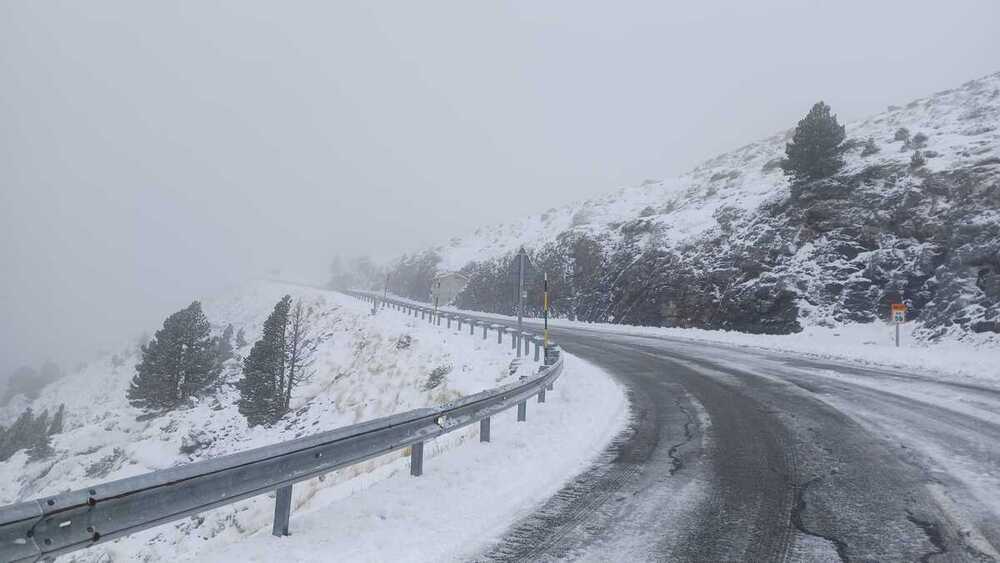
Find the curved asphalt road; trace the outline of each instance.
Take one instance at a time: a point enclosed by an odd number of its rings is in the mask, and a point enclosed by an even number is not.
[[[1000,390],[735,347],[558,327],[552,331],[554,339],[568,352],[603,367],[626,387],[634,419],[598,462],[518,524],[478,559],[489,561],[1000,561]]]

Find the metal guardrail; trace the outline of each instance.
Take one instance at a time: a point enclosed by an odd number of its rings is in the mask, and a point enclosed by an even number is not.
[[[293,484],[394,451],[411,448],[410,474],[417,476],[423,474],[423,446],[426,441],[479,421],[481,442],[490,442],[490,417],[517,405],[519,422],[526,419],[526,403],[533,395],[544,403],[545,393],[562,373],[563,363],[558,347],[546,348],[545,361],[534,377],[471,395],[438,407],[419,409],[264,447],[106,483],[84,489],[0,507],[0,562],[43,561],[241,500],[276,491],[273,534],[288,535]],[[476,326],[482,326],[485,339],[486,324],[453,314],[449,316],[460,324],[467,323],[474,335]],[[385,300],[386,304],[416,313],[419,308],[411,303]],[[512,333],[512,343],[519,344],[524,339],[526,349],[532,339]],[[361,292],[348,293],[369,302],[376,298]],[[423,307],[424,316],[432,310]]]

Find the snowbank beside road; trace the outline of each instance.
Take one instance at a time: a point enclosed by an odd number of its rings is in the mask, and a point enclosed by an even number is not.
[[[619,334],[688,340],[792,353],[814,358],[853,362],[874,367],[888,368],[952,379],[965,379],[1000,386],[1000,343],[988,340],[969,342],[945,339],[935,343],[920,342],[910,336],[915,327],[915,322],[902,325],[900,349],[894,346],[894,326],[884,323],[854,324],[831,328],[807,325],[801,333],[786,335],[766,335],[696,329],[665,328],[550,320],[550,326],[611,332]]]
[[[544,404],[529,402],[527,422],[517,424],[515,409],[493,418],[490,444],[468,443],[444,455],[433,454],[425,460],[425,474],[418,478],[409,477],[407,461],[401,458],[382,469],[393,476],[369,487],[361,494],[354,494],[356,482],[325,489],[310,501],[313,508],[293,512],[290,537],[274,538],[268,529],[257,532],[254,536],[195,555],[188,560],[238,563],[281,561],[288,562],[328,560],[349,561],[444,561],[468,559],[500,537],[510,524],[530,512],[591,463],[627,422],[627,406],[622,389],[597,367],[567,354],[565,371]],[[477,429],[465,433],[471,442],[477,439]]]
[[[797,354],[812,358],[845,361],[874,367],[894,369],[923,374],[937,378],[962,379],[1000,386],[1000,341],[992,334],[968,335],[962,340],[945,337],[933,342],[915,339],[912,335],[921,325],[913,322],[901,325],[900,348],[895,347],[895,327],[885,322],[845,324],[833,327],[806,325],[801,333],[782,335],[753,334],[731,331],[682,328],[649,327],[607,323],[593,323],[549,318],[549,327],[598,331],[626,335],[720,343],[725,345]],[[511,317],[496,314],[467,311],[448,306],[441,309],[449,312],[468,314],[476,317],[512,321]],[[525,318],[531,330],[539,330],[542,318]],[[420,306],[428,304],[404,299]]]

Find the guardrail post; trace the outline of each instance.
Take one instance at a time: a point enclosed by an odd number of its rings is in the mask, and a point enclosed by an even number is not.
[[[486,417],[480,420],[480,442],[490,442],[490,417]]]
[[[518,403],[517,412],[517,421],[520,422],[526,421],[526,401],[521,401],[523,402]]]
[[[494,325],[496,326],[497,334],[497,340],[498,344],[502,344],[503,328],[503,327],[499,325]]]
[[[540,360],[540,352],[541,346],[538,339],[536,337],[534,340],[534,361],[537,362]]]
[[[547,384],[546,386],[542,386],[538,394],[538,403],[545,403],[546,394],[546,390]]]
[[[292,484],[276,489],[274,519],[273,524],[272,535],[280,537],[289,535],[289,525],[292,495]]]
[[[469,321],[469,331],[470,335],[474,335],[475,323],[471,318]]]
[[[457,330],[460,331],[462,330],[462,319],[463,318],[459,317],[457,319]]]
[[[486,340],[488,335],[488,326],[486,323],[482,323],[483,331],[483,340]]]
[[[520,333],[514,331],[512,334],[512,344],[516,352],[516,357],[521,358],[521,348],[520,341],[521,337]]]
[[[423,472],[423,458],[424,442],[417,442],[411,446],[410,472],[412,476],[421,476]]]
[[[447,315],[446,318],[447,319],[446,328],[449,329],[451,328],[451,323],[452,319],[450,315]]]
[[[510,331],[511,335],[511,348],[514,349],[518,349],[517,336],[517,335],[516,331],[512,330]]]
[[[557,362],[560,353],[558,347],[554,345],[545,346],[544,353],[544,365],[547,366],[553,365]],[[554,387],[554,382],[550,382],[547,387],[551,391]]]
[[[530,345],[531,335],[527,333],[522,333],[522,339],[524,343],[524,356],[527,357],[530,352]]]

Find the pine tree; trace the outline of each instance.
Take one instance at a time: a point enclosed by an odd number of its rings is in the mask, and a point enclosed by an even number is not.
[[[232,324],[228,324],[217,342],[216,351],[216,360],[220,366],[226,361],[232,358],[234,354],[233,341],[234,328]]]
[[[216,360],[216,345],[210,334],[210,326],[202,311],[200,303],[195,301],[188,307],[169,316],[151,341],[141,347],[142,357],[128,391],[128,400],[136,407],[153,410],[167,410],[175,408],[185,401],[205,390],[218,376],[221,370]]]
[[[241,395],[238,408],[251,425],[274,423],[288,412],[293,389],[309,379],[312,375],[309,370],[315,353],[324,338],[313,331],[313,310],[305,306],[299,301],[293,304],[290,296],[286,295],[279,302],[264,324],[262,337],[254,345],[244,362],[243,378],[238,385]]]
[[[52,453],[49,430],[50,425],[48,411],[42,411],[44,412],[31,422],[29,434],[27,438],[28,446],[28,454],[30,459],[34,460],[46,457]]]
[[[32,409],[30,407],[19,416],[13,424],[4,434],[2,442],[0,442],[0,461],[6,461],[19,450],[31,447],[32,443],[31,437],[31,433],[34,423],[34,417]]]
[[[65,405],[61,403],[56,413],[53,417],[52,421],[48,429],[48,434],[51,435],[62,433],[64,426]]]
[[[264,324],[262,337],[254,345],[244,361],[243,377],[238,385],[240,391],[239,412],[244,415],[251,426],[271,423],[277,420],[284,413],[282,400],[285,374],[285,334],[291,306],[291,297],[287,294],[276,305]]]
[[[782,165],[786,174],[798,180],[806,180],[824,178],[833,174],[843,166],[843,161],[840,157],[840,146],[845,137],[845,127],[837,123],[836,115],[831,115],[829,106],[821,101],[816,103],[807,115],[798,124],[792,142],[786,145],[786,160]]]

